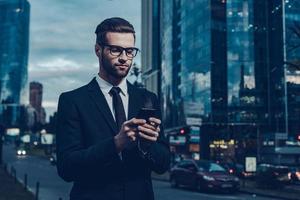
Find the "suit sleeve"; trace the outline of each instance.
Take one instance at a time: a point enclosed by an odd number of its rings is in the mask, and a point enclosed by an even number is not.
[[[159,174],[161,174],[165,172],[169,169],[170,161],[170,154],[168,141],[166,139],[164,135],[164,131],[162,123],[160,127],[161,130],[157,141],[151,145],[149,149],[145,155],[142,155],[150,167],[151,170]],[[152,95],[152,100],[154,108],[157,110],[157,115],[161,120],[161,113],[160,104],[156,95],[151,93]]]
[[[105,140],[99,141],[99,143],[88,148],[84,148],[83,141],[84,134],[82,130],[78,108],[71,95],[64,93],[60,96],[58,105],[56,134],[57,152],[57,166],[58,174],[66,181],[87,181],[99,173],[106,173],[111,165],[119,160],[119,159],[114,142],[113,137]]]

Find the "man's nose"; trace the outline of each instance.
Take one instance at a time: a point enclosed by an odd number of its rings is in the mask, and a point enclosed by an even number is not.
[[[127,62],[126,61],[128,60],[127,54],[126,56],[126,52],[127,51],[123,50],[119,57],[119,61]]]

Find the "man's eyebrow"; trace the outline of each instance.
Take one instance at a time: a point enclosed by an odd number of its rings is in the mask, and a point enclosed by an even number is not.
[[[120,47],[124,49],[137,49],[137,47],[124,47],[117,45],[107,45],[109,46],[116,47]]]

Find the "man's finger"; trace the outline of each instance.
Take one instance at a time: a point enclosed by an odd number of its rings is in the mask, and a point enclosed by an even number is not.
[[[136,132],[134,131],[131,131],[127,132],[127,135],[131,141],[135,141],[136,139]]]
[[[126,132],[130,130],[137,131],[137,127],[138,125],[142,125],[146,123],[146,120],[133,118],[129,120],[124,122],[123,125],[124,127],[125,125],[124,130]]]
[[[133,131],[129,131],[126,133],[128,137],[130,137],[135,136],[135,132]]]
[[[160,127],[158,126],[154,126],[147,123],[141,126],[143,126],[144,127],[152,130],[159,133],[160,131]]]
[[[126,124],[126,125],[130,126],[137,125],[141,125],[146,123],[146,120],[142,119],[139,119],[134,118],[130,119],[130,120],[125,122]]]
[[[149,129],[150,129],[154,131],[156,131],[156,127],[151,125],[147,123],[143,125],[142,126]]]
[[[157,137],[152,137],[141,132],[137,133],[139,134],[139,136],[147,140],[149,140],[155,142],[157,139]]]
[[[151,117],[150,116],[149,121],[155,123],[157,126],[161,124],[161,120],[153,117]]]
[[[138,126],[138,130],[144,133],[153,137],[158,137],[159,133],[158,135],[158,132],[155,131],[144,127],[142,126]]]
[[[156,132],[160,133],[160,128],[159,125],[156,129]]]

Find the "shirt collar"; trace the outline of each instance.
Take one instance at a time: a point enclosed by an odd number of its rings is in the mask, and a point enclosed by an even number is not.
[[[110,91],[113,86],[113,85],[102,78],[97,74],[96,79],[101,90],[101,91],[109,94]],[[127,83],[126,84],[126,79],[123,79],[119,85],[117,85],[121,90],[122,95],[127,96],[128,92]]]

